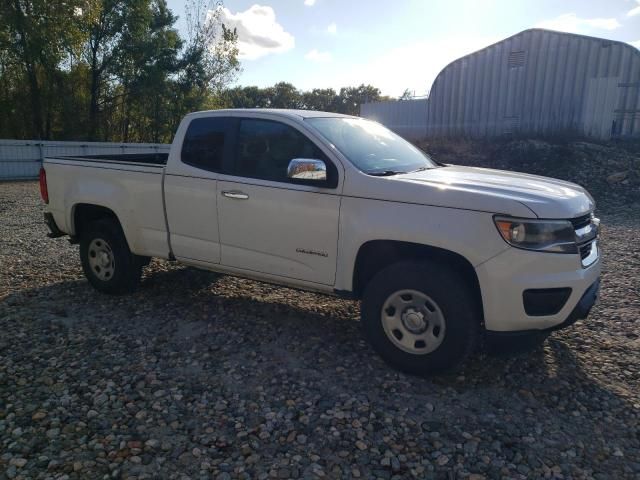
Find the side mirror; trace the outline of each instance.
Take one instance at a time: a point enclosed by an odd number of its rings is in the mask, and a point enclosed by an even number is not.
[[[287,178],[301,181],[322,182],[327,180],[327,176],[326,165],[323,161],[315,159],[308,159],[298,158],[290,161],[287,170]]]

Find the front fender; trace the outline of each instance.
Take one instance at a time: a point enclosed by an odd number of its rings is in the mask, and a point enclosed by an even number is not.
[[[386,240],[408,242],[443,249],[457,254],[463,257],[474,267],[509,248],[499,236],[490,213],[477,211],[357,198],[343,198],[341,207],[340,222],[339,249],[335,289],[352,292],[355,264],[359,249],[366,243],[373,240]]]

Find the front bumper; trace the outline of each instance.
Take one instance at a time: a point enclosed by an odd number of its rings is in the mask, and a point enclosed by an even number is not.
[[[548,331],[566,327],[587,316],[597,297],[601,267],[601,259],[597,258],[592,264],[584,269],[579,255],[533,252],[511,248],[476,267],[482,295],[486,331],[494,332]],[[570,289],[570,293],[563,306],[549,315],[531,315],[526,313],[523,298],[524,291],[537,289]]]
[[[487,334],[492,338],[509,338],[532,335],[543,333],[548,333],[569,327],[579,320],[587,318],[591,310],[597,299],[601,279],[597,279],[588,289],[565,321],[559,324],[549,328],[541,330],[496,331],[488,331]]]
[[[548,330],[553,331],[558,330],[572,325],[578,320],[587,318],[591,310],[597,299],[600,285],[600,279],[598,278],[587,290],[582,297],[569,316],[564,322],[553,327]]]

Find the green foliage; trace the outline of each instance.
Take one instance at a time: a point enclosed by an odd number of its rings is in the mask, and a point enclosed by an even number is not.
[[[81,39],[81,30],[76,13],[84,2],[80,0],[71,0],[62,2],[43,0],[3,0],[0,4],[0,56],[2,79],[4,85],[2,103],[10,103],[14,96],[22,100],[20,111],[14,108],[18,116],[16,120],[22,125],[13,127],[19,131],[31,131],[38,137],[49,136],[53,119],[49,107],[55,94],[56,70],[68,53],[76,51]],[[28,105],[31,114],[25,117],[23,109]],[[13,119],[4,119],[8,124]]]
[[[162,0],[4,0],[0,4],[0,108],[0,137],[22,138],[111,140],[118,141],[170,141],[180,119],[186,112],[216,104],[211,99],[236,79],[239,69],[236,31],[225,28],[220,22],[219,7],[205,0],[189,0],[187,7],[188,16],[198,11],[198,19],[192,25],[193,36],[185,41],[174,27],[177,18]]]
[[[290,83],[280,82],[271,87],[230,87],[241,71],[238,59],[238,33],[226,27],[221,20],[221,5],[213,0],[186,0],[187,33],[183,39],[175,28],[176,17],[162,0],[1,0],[0,8],[0,138],[10,138],[144,142],[170,142],[181,118],[188,112],[215,108],[291,108],[321,110],[358,115],[361,103],[381,100],[380,91],[369,85],[334,89],[315,89],[303,92]]]
[[[298,91],[291,83],[280,82],[272,87],[260,88],[255,86],[237,87],[227,90],[223,95],[225,108],[283,108],[317,110],[354,115],[358,115],[362,103],[382,100],[386,98],[381,96],[380,90],[370,85],[361,85],[357,87],[341,88],[339,94],[333,89],[315,89],[305,92]]]
[[[305,107],[306,108],[311,110],[326,111],[337,111],[337,107],[341,103],[338,99],[338,95],[334,89],[330,88],[328,89],[316,89],[303,93],[302,97],[302,101]]]

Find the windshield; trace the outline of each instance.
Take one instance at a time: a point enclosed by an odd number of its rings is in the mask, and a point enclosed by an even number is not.
[[[363,119],[334,117],[320,117],[305,119],[317,130],[359,169],[367,174],[376,175],[391,175],[436,167],[437,165],[424,153],[399,136],[383,126],[375,122]]]

